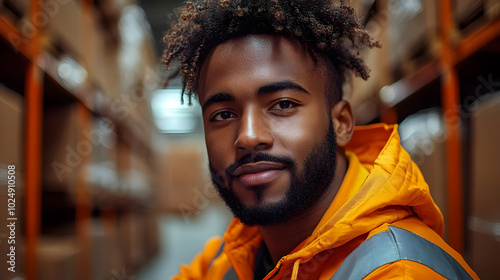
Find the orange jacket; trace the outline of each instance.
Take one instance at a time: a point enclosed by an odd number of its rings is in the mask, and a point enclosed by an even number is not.
[[[349,161],[349,167],[339,192],[313,233],[289,254],[283,257],[265,279],[437,279],[456,278],[455,272],[467,279],[479,279],[462,258],[441,239],[444,230],[442,214],[431,198],[428,187],[420,171],[408,154],[401,146],[396,126],[379,124],[356,128],[353,138],[346,148]],[[190,266],[181,266],[180,274],[172,279],[253,279],[254,260],[261,240],[257,227],[246,227],[234,218],[224,235],[223,239],[217,238],[210,240],[203,251],[194,259]]]

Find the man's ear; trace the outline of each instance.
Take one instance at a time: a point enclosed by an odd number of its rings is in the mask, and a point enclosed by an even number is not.
[[[353,115],[350,104],[346,100],[341,100],[334,105],[331,110],[331,115],[335,133],[336,133],[336,138],[337,146],[341,147],[345,147],[349,142],[352,136],[354,129],[355,123]]]

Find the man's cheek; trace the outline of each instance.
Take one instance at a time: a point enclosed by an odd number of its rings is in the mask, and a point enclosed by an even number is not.
[[[209,159],[216,171],[223,172],[225,168],[234,162],[234,157],[232,156],[231,145],[219,139],[219,140],[207,142],[207,150]]]

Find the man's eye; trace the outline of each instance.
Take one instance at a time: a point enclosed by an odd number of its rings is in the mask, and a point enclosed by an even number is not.
[[[217,113],[210,119],[213,121],[223,121],[232,118],[236,117],[237,116],[233,113],[229,111],[224,111]]]
[[[290,109],[296,106],[296,103],[293,102],[289,100],[281,100],[283,101],[279,101],[276,105],[273,106],[272,110],[285,110]]]

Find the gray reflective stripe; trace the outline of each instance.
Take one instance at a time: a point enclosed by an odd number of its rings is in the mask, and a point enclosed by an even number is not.
[[[389,226],[389,230],[376,234],[364,242],[347,257],[336,272],[331,279],[345,280],[346,279],[362,279],[381,266],[400,260],[407,260],[417,262],[430,268],[447,279],[473,279],[458,262],[445,251],[436,245],[425,239],[409,231],[393,226]]]
[[[231,266],[226,273],[223,278],[223,280],[238,280],[238,278],[232,266]]]
[[[232,266],[228,269],[222,280],[238,280],[238,278]],[[214,257],[213,257],[209,267],[209,270],[212,265],[213,265],[213,263],[223,252],[224,244],[226,243],[222,242],[219,249]]]
[[[219,249],[215,255],[212,259],[212,260],[209,266],[209,270],[212,266],[214,261],[222,254],[224,246],[224,244],[226,243],[222,242]]]

